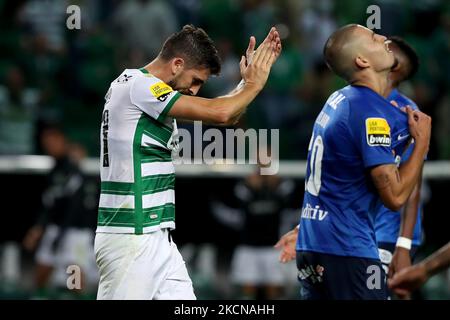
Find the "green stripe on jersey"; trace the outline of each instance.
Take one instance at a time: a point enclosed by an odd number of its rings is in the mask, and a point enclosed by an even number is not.
[[[103,226],[123,226],[134,227],[134,209],[118,208],[104,208],[100,207],[98,213],[98,225]]]
[[[146,116],[143,124],[145,128],[144,129],[144,133],[154,139],[160,143],[164,146],[166,146],[172,134],[173,129],[162,123],[153,119],[154,118],[148,117]]]
[[[176,101],[182,96],[179,92],[176,92],[175,94],[170,101],[166,106],[159,116],[157,120],[161,122],[164,122],[166,118],[168,113],[173,106]]]
[[[143,226],[146,227],[160,224],[162,222],[170,221],[174,221],[175,217],[175,205],[172,203],[166,203],[166,204],[148,209],[144,209],[145,214],[144,215],[144,219]]]
[[[171,152],[170,150],[163,149],[159,147],[153,146],[149,146],[147,147],[141,146],[141,152],[142,154],[141,159],[142,163],[155,162],[170,162],[172,161],[172,157]]]
[[[127,195],[133,195],[133,183],[117,182],[106,181],[102,181],[101,184],[101,193],[106,194]]]
[[[122,208],[118,209],[110,208],[99,208],[98,221],[98,226],[111,226],[134,227],[134,219],[135,209],[126,209]],[[175,205],[172,203],[166,203],[166,204],[145,209],[142,210],[143,220],[142,226],[145,227],[161,224],[159,223],[169,221],[174,221],[175,217]]]
[[[166,174],[147,176],[142,178],[142,182],[143,194],[151,194],[168,190],[174,190],[175,186],[175,174],[171,173],[172,174]]]

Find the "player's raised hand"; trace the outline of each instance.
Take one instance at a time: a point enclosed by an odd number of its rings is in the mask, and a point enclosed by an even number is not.
[[[272,27],[266,37],[263,41],[263,43],[272,41],[275,45],[275,59],[277,59],[281,53],[282,48],[281,41],[279,34],[275,27]],[[254,36],[250,36],[249,43],[246,52],[246,66],[250,64],[253,58],[253,57],[255,50],[256,43],[256,39]]]
[[[431,117],[422,112],[418,111],[419,110],[414,111],[408,106],[406,110],[408,117],[409,130],[413,138],[418,142],[425,143],[428,148],[431,135]]]
[[[267,80],[272,66],[279,54],[278,50],[280,42],[278,33],[275,28],[272,28],[265,40],[262,42],[254,52],[252,57],[250,57],[251,63],[247,63],[247,57],[242,56],[240,64],[241,75],[246,83],[255,86],[256,90],[261,90],[264,86]],[[253,39],[251,36],[247,52],[250,53],[253,47]]]
[[[246,52],[246,66],[251,63],[255,50],[256,42],[256,38],[253,36],[251,36],[249,40],[249,43]]]
[[[280,35],[275,27],[272,27],[264,40],[262,44],[264,43],[268,43],[269,42],[273,44],[274,52],[275,53],[273,61],[271,63],[273,64],[280,55],[281,53],[282,48]]]
[[[298,230],[299,229],[295,228],[282,236],[279,241],[275,244],[274,248],[281,250],[279,258],[280,263],[286,263],[293,260],[296,256],[296,252],[295,248],[297,240],[298,234]]]

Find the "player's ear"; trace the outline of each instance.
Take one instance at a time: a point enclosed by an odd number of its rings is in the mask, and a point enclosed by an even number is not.
[[[171,63],[171,67],[172,75],[176,75],[180,73],[184,69],[185,63],[184,59],[179,57],[175,57],[177,58],[172,59]]]
[[[355,63],[359,70],[360,69],[364,69],[370,67],[370,64],[368,60],[362,56],[357,56],[355,60]]]

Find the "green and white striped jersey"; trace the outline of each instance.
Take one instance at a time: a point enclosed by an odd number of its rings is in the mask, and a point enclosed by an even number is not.
[[[138,234],[149,233],[162,228],[175,228],[175,198],[174,191],[175,175],[171,152],[178,144],[178,137],[175,119],[167,118],[167,113],[181,95],[161,80],[148,73],[145,69],[126,69],[111,85],[106,95],[101,128],[101,156],[100,160],[101,182],[101,191],[99,206],[97,232],[110,233],[131,233]]]

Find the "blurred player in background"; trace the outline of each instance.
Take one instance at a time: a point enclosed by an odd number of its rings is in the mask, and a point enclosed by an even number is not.
[[[423,113],[407,108],[407,115],[397,108],[393,107],[386,98],[390,93],[388,77],[390,71],[397,66],[397,61],[389,46],[387,39],[362,26],[348,25],[334,32],[327,41],[324,50],[325,60],[332,71],[350,83],[350,85],[332,94],[316,120],[309,149],[304,201],[300,220],[297,244],[297,263],[303,299],[387,299],[383,272],[378,253],[374,227],[375,215],[383,204],[396,212],[405,203],[418,181],[424,157],[429,147],[431,119]],[[409,159],[398,168],[395,161],[396,155],[402,154],[410,135],[415,139],[416,146]],[[377,279],[369,286],[369,268]],[[294,229],[289,236],[296,234]]]
[[[111,85],[106,96],[101,129],[101,191],[95,248],[100,277],[97,299],[196,299],[184,261],[170,235],[170,230],[175,228],[174,168],[171,156],[172,150],[178,149],[178,139],[176,119],[197,120],[219,125],[228,125],[236,123],[249,104],[263,88],[268,78],[271,67],[281,52],[281,42],[277,30],[272,28],[266,38],[254,53],[251,63],[246,63],[246,57],[242,56],[240,66],[243,82],[227,96],[210,99],[194,97],[208,77],[220,73],[220,63],[217,51],[212,41],[202,29],[188,25],[167,39],[158,55],[151,63],[140,69],[126,69]],[[249,47],[255,47],[255,38],[251,37]]]
[[[381,261],[388,277],[406,267],[410,266],[418,247],[421,243],[421,235],[422,231],[421,220],[422,211],[420,201],[422,175],[421,173],[419,179],[411,194],[401,212],[393,211],[383,206],[377,214],[375,222],[375,229]],[[390,95],[386,98],[394,105],[399,108],[404,108],[408,106],[415,110],[419,110],[416,104],[406,96],[399,92],[398,88],[400,84],[414,76],[418,69],[419,65],[419,60],[417,55],[413,48],[401,38],[395,36],[388,38],[392,41],[390,47],[398,61],[397,66],[389,73]],[[411,143],[400,157],[400,163],[404,163],[410,156],[414,147],[414,140]]]
[[[31,252],[37,248],[36,257],[35,282],[38,296],[44,297],[48,294],[47,290],[52,283],[65,288],[67,276],[66,270],[69,265],[77,265],[81,268],[82,282],[81,291],[85,288],[86,277],[96,280],[95,259],[93,249],[95,221],[95,213],[92,209],[97,205],[91,200],[98,196],[97,187],[86,184],[86,180],[79,167],[78,159],[73,159],[71,146],[61,129],[56,126],[48,126],[43,131],[41,135],[42,148],[55,160],[55,164],[48,177],[47,187],[42,196],[43,208],[36,223],[27,233],[23,241],[24,247]]]
[[[288,208],[295,187],[293,181],[281,179],[278,175],[261,175],[259,166],[255,172],[242,181],[238,182],[234,189],[234,194],[237,201],[237,208],[231,208],[221,202],[214,202],[212,210],[216,217],[223,223],[231,226],[240,231],[240,241],[234,252],[231,264],[231,281],[240,288],[240,297],[244,299],[278,299],[282,297],[285,280],[284,270],[278,263],[276,257],[278,253],[273,249],[272,245],[279,237],[284,210]]]

